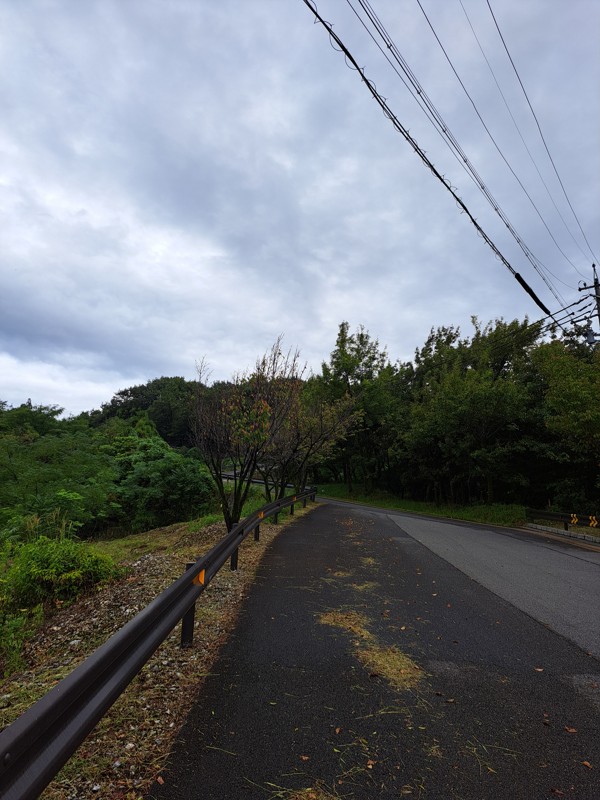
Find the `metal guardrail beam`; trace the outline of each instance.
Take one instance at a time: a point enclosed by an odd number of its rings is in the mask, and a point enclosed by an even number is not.
[[[555,512],[526,508],[526,519],[529,521],[536,519],[540,519],[550,521],[558,521],[563,523],[564,530],[568,531],[570,525],[597,528],[600,522],[600,515],[589,515],[573,513]]]
[[[194,606],[195,602],[219,570],[238,549],[246,536],[257,528],[262,521],[300,500],[315,499],[316,490],[312,488],[293,496],[274,501],[238,523],[221,541],[100,647],[89,657],[13,723],[0,732],[0,796],[5,800],[35,800],[75,751],[177,624]]]

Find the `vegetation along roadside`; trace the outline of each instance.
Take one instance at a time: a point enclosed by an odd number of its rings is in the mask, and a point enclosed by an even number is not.
[[[7,682],[0,691],[0,725],[9,723],[180,574],[185,562],[203,553],[246,513],[295,487],[318,485],[324,495],[413,512],[509,526],[523,523],[525,506],[597,515],[600,501],[600,468],[597,455],[600,438],[600,350],[584,346],[578,334],[543,333],[538,323],[497,321],[484,326],[473,318],[473,334],[464,337],[457,328],[434,329],[411,361],[391,363],[386,350],[362,326],[352,333],[348,322],[341,322],[333,351],[318,373],[307,375],[296,351],[283,352],[281,336],[251,370],[211,384],[203,361],[195,381],[166,376],[120,391],[100,409],[65,418],[61,408],[25,402],[15,408],[0,399],[0,672]],[[45,796],[64,799],[88,796],[136,798],[148,776],[158,774],[171,734],[178,729],[182,685],[194,688],[208,669],[250,579],[262,545],[245,547],[240,573],[222,572],[206,593],[197,621],[203,632],[202,646],[182,654],[170,641],[108,717],[119,722],[110,729],[99,726]],[[145,679],[149,669],[166,676],[167,684]],[[258,478],[264,483],[260,492],[251,482]]]
[[[295,519],[284,514],[279,525],[263,524],[259,543],[249,536],[242,546],[236,573],[223,567],[197,603],[193,647],[181,650],[179,643],[180,629],[176,628],[42,795],[43,800],[73,800],[94,797],[134,800],[142,797],[145,787],[157,778],[167,758],[171,744],[235,622],[245,594],[253,580],[263,554],[271,541]],[[109,581],[71,604],[59,604],[43,626],[24,643],[24,666],[0,686],[0,728],[10,723],[51,688],[181,574],[187,562],[202,554],[226,534],[223,522],[210,522],[210,518],[190,523],[182,523],[112,541],[93,544],[94,552],[119,560],[123,576]],[[311,511],[297,508],[297,516]]]

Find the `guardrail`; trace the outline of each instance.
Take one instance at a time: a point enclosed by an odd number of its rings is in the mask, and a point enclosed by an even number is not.
[[[5,800],[35,800],[83,741],[177,624],[182,619],[182,647],[192,644],[194,607],[197,599],[227,560],[231,558],[231,569],[237,569],[239,547],[247,535],[253,531],[255,540],[259,539],[261,521],[273,517],[276,523],[279,512],[288,507],[293,515],[295,503],[315,499],[316,489],[310,488],[297,494],[274,501],[236,524],[228,534],[204,556],[188,566],[185,573],[13,723],[0,732],[0,796]]]
[[[526,509],[526,517],[527,521],[539,520],[556,521],[562,522],[565,531],[569,531],[569,525],[576,526],[583,526],[595,528],[599,527],[599,519],[598,515],[586,515],[573,513],[553,512],[545,510]]]

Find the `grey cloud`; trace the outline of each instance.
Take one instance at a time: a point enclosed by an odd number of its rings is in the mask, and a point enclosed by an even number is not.
[[[0,351],[13,398],[27,384],[26,371],[36,362],[50,387],[52,376],[71,374],[89,391],[89,378],[77,361],[96,364],[99,393],[120,382],[166,374],[193,375],[195,359],[207,355],[218,378],[251,364],[282,330],[316,369],[333,347],[338,322],[364,323],[395,357],[409,358],[434,324],[468,324],[469,317],[537,317],[537,309],[484,244],[451,199],[385,119],[355,73],[349,70],[302,3],[179,0],[167,5],[156,0],[4,4],[0,22],[8,33],[0,67],[11,78],[0,85],[0,210],[4,221],[0,234]],[[590,178],[600,170],[596,120],[600,112],[596,87],[600,63],[592,30],[598,10],[586,0],[548,6],[547,0],[509,1],[498,9],[504,30],[587,231],[598,231],[598,182]],[[568,300],[576,299],[576,273],[565,263],[488,140],[414,2],[379,0],[375,7],[444,117],[529,246],[570,289],[557,283]],[[344,3],[323,0],[318,4],[436,166],[450,179],[484,228],[547,302],[555,302],[502,225],[422,115]],[[431,3],[427,10],[483,114],[520,175],[524,176],[567,253],[587,268],[540,189],[459,7]],[[464,3],[528,137],[533,129],[486,10],[473,1]]]

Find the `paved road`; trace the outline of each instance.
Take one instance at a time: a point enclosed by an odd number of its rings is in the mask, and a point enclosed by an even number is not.
[[[404,514],[394,514],[386,510],[374,512],[363,506],[352,506],[364,513],[383,513],[395,522],[400,529],[470,577],[531,616],[600,658],[600,547],[586,549],[570,542],[524,531],[451,521],[444,521]]]
[[[293,798],[294,790],[311,789],[305,800],[331,798],[440,798],[451,800],[512,800],[563,797],[598,800],[600,793],[600,662],[586,642],[583,650],[573,642],[583,636],[596,643],[598,561],[595,555],[509,533],[327,504],[296,521],[271,546],[244,607],[242,617],[180,735],[162,785],[153,786],[149,798],[224,799]],[[569,614],[549,621],[562,601],[549,602],[545,574],[555,583],[570,580],[570,594],[587,590],[582,581],[589,581],[596,602],[564,636],[555,631]]]
[[[493,529],[394,516],[393,521],[404,531],[463,572],[534,618],[550,627],[600,658],[600,552],[588,551],[519,532]]]

